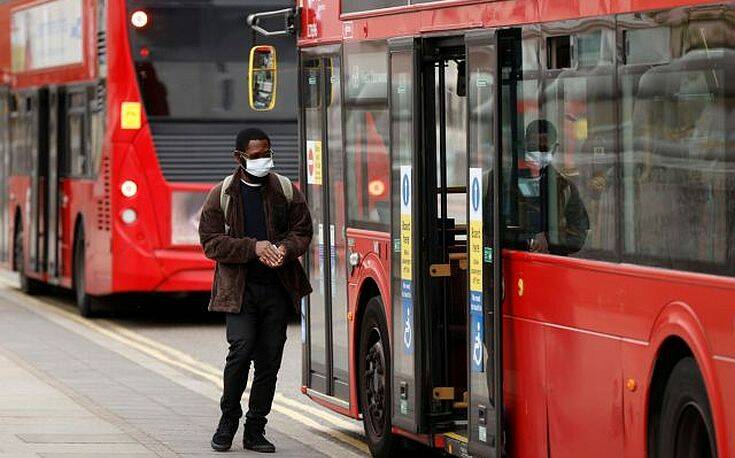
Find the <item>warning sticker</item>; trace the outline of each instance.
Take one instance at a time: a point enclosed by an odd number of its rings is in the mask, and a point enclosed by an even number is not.
[[[482,293],[483,289],[483,220],[482,197],[482,168],[471,168],[469,173],[470,191],[469,201],[470,201],[469,265],[470,285],[470,290]]]
[[[412,166],[400,166],[400,252],[402,319],[403,336],[402,337],[404,354],[413,354],[413,299],[412,276]]]
[[[306,147],[307,184],[322,185],[322,141],[306,140]]]

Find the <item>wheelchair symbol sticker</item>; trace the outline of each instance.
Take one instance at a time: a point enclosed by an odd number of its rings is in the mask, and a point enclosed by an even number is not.
[[[472,346],[471,354],[472,360],[472,372],[484,372],[484,337],[482,314],[473,312],[471,318],[471,332],[472,340],[471,338]]]
[[[403,328],[403,349],[405,354],[410,355],[413,351],[413,316],[412,303],[410,299],[405,299],[404,297],[403,302],[402,324]]]

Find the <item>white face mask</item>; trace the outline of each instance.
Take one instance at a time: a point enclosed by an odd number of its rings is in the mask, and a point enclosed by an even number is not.
[[[548,165],[552,162],[553,157],[553,153],[549,152],[535,151],[527,151],[526,154],[526,161],[531,162],[538,164],[542,168]]]
[[[274,165],[272,156],[267,158],[251,159],[246,159],[246,164],[244,168],[249,174],[258,177],[264,177],[273,169]]]

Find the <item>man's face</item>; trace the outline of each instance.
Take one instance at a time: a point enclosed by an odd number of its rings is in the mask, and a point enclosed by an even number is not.
[[[530,151],[534,151],[549,152],[548,133],[543,132],[535,132],[531,134],[530,133],[527,144],[527,149]]]
[[[240,152],[238,151],[235,152],[235,161],[244,164],[245,159],[250,159],[250,160],[268,157],[272,154],[269,141],[265,139],[259,139],[257,140],[250,140],[245,151]]]

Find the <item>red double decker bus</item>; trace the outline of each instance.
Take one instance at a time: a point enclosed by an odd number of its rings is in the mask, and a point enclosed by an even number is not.
[[[0,93],[1,220],[0,253],[5,264],[20,272],[23,289],[31,293],[48,283],[75,289],[81,314],[90,314],[96,298],[119,292],[184,292],[209,291],[214,266],[200,252],[197,231],[199,209],[210,186],[232,171],[233,136],[244,124],[260,126],[272,133],[279,170],[296,179],[298,167],[295,99],[296,64],[292,38],[273,41],[282,48],[280,72],[281,94],[270,112],[255,111],[248,106],[248,49],[253,43],[245,24],[246,15],[264,8],[259,2],[250,1],[64,0],[33,1],[15,0],[0,4],[0,64],[4,77]]]
[[[315,240],[306,260],[315,291],[303,305],[303,392],[339,413],[363,420],[370,449],[375,456],[392,456],[406,437],[463,456],[726,457],[735,454],[735,152],[735,10],[732,3],[689,0],[589,1],[500,0],[305,0],[300,3],[301,146],[307,158],[303,181],[315,223]]]

